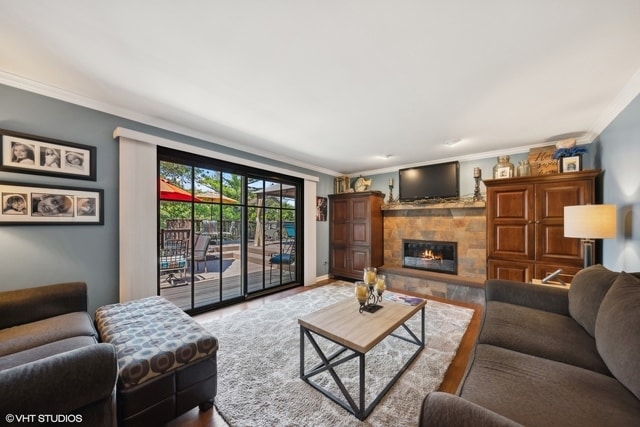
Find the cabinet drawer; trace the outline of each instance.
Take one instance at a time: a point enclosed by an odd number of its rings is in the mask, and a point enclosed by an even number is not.
[[[529,282],[533,275],[535,267],[534,263],[526,263],[510,261],[493,260],[489,260],[487,268],[488,278],[491,279],[496,279],[511,280],[525,282]]]

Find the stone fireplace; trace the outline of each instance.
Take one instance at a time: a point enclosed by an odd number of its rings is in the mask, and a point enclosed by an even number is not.
[[[451,274],[457,274],[457,242],[451,242],[404,239],[402,239],[402,267]]]
[[[486,278],[486,211],[484,202],[466,203],[446,203],[435,205],[398,204],[388,205],[383,208],[384,222],[384,266],[395,271],[407,270],[407,274],[420,273],[415,266],[404,265],[405,257],[404,241],[424,241],[439,244],[443,242],[455,242],[456,267],[455,272],[447,271],[438,271],[452,275],[451,280],[455,280],[455,276],[461,279],[470,279],[477,282],[483,282]],[[425,270],[423,274],[431,274],[431,270]]]

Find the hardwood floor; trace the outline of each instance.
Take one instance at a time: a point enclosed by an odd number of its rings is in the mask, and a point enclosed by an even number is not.
[[[454,394],[465,372],[466,366],[477,337],[482,317],[482,306],[475,304],[448,300],[441,298],[412,293],[403,290],[404,293],[474,309],[475,311],[468,328],[460,344],[458,351],[445,376],[439,390]],[[328,280],[312,286],[299,287],[280,292],[274,295],[265,296],[196,316],[193,317],[199,321],[206,321],[221,318],[242,311],[258,307],[270,301],[276,300],[326,284],[333,282],[333,280]],[[201,412],[197,407],[166,424],[166,427],[224,427],[229,426],[214,408],[206,412]]]

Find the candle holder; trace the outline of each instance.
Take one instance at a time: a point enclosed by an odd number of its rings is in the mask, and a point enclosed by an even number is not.
[[[370,267],[366,267],[364,270],[364,281],[360,281],[356,282],[356,297],[360,305],[359,312],[361,313],[365,311],[372,313],[382,308],[379,304],[381,302],[383,293],[386,288],[385,280],[385,276],[376,274],[376,268]]]
[[[473,199],[475,201],[480,201],[482,200],[482,196],[480,192],[479,185],[479,184],[481,177],[481,169],[477,167],[475,168],[474,169],[474,175],[475,185]]]
[[[390,180],[389,183],[389,196],[387,204],[388,203],[392,203],[395,201],[393,195],[393,190],[394,186],[393,184],[393,180]]]

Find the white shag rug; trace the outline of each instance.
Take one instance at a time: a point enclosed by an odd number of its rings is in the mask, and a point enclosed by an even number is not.
[[[421,401],[427,393],[439,387],[473,315],[474,310],[429,300],[425,310],[425,348],[365,420],[360,420],[300,379],[300,334],[298,318],[345,298],[354,299],[354,311],[358,309],[351,283],[337,282],[268,303],[263,306],[204,323],[205,327],[219,340],[218,363],[218,390],[214,406],[231,427],[294,426],[404,426],[417,425]],[[415,350],[415,345],[389,336],[366,355],[367,376],[365,397],[367,405],[375,398]],[[358,402],[358,357],[338,367],[338,372],[356,402]],[[305,349],[305,365],[310,368],[320,360],[308,343]],[[313,378],[341,395],[327,373]],[[419,336],[419,312],[409,322],[413,331]],[[314,335],[324,349],[329,352],[335,345]],[[397,332],[406,334],[401,327]]]

